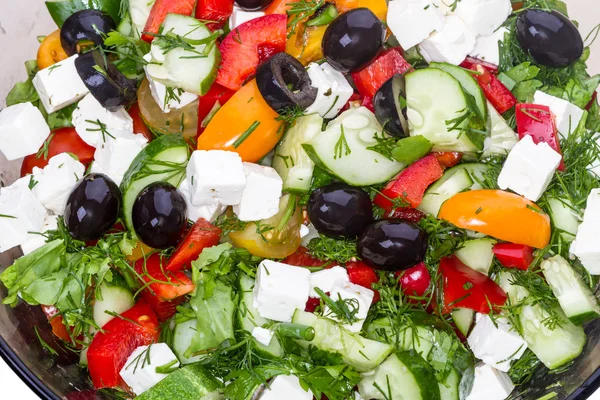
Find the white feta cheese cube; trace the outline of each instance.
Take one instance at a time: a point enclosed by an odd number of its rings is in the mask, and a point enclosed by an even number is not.
[[[330,293],[333,287],[336,282],[340,282],[342,283],[349,282],[349,277],[346,269],[342,267],[338,266],[334,266],[334,267],[315,272],[311,274],[310,281],[311,286],[310,293],[310,297],[318,298],[319,296],[314,289],[317,287],[326,293]]]
[[[28,236],[28,232],[39,232],[42,228],[47,214],[46,210],[42,204],[28,187],[18,183],[16,186],[7,190],[3,190],[0,196],[0,252],[6,251],[25,242]]]
[[[252,336],[260,343],[265,346],[269,346],[274,336],[274,332],[268,329],[267,329],[260,327],[255,327],[252,332]]]
[[[535,144],[531,136],[527,135],[514,146],[509,154],[504,164],[498,179],[498,184],[501,189],[509,189],[533,201],[537,201],[546,189],[562,159],[561,155],[555,151],[546,143]]]
[[[202,218],[207,220],[210,222],[214,222],[219,216],[225,212],[227,207],[220,204],[214,204],[202,206],[196,206],[191,202],[190,183],[187,178],[183,180],[178,189],[185,199],[187,207],[187,218],[195,222]]]
[[[123,107],[114,113],[106,109],[90,94],[79,102],[78,107],[73,111],[72,122],[78,134],[84,142],[91,146],[96,147],[118,136],[122,137],[133,133],[133,120]]]
[[[350,325],[344,323],[344,327],[351,332],[360,332],[374,298],[374,291],[370,289],[343,280],[341,281],[336,281],[330,291],[330,298],[335,301],[342,300],[351,300],[346,303],[351,309],[354,308],[357,310],[355,316],[359,320]],[[339,320],[336,315],[332,313],[330,309],[327,306],[324,311],[324,315],[335,320]]]
[[[307,391],[301,387],[298,377],[291,375],[287,376],[285,375],[279,375],[269,383],[269,387],[264,392],[260,398],[260,400],[280,400],[284,399],[289,400],[313,400],[313,395],[311,391]]]
[[[310,228],[307,226],[303,224],[301,225],[300,226],[300,237],[303,238],[310,234]]]
[[[254,306],[258,311],[261,317],[281,322],[290,322],[296,309],[304,310],[309,297],[310,285],[310,271],[305,268],[297,267],[269,260],[263,260],[260,264],[258,269],[254,291]]]
[[[507,373],[498,370],[487,364],[478,364],[475,368],[475,373],[473,386],[471,392],[465,400],[479,400],[483,399],[488,400],[505,400],[511,393],[515,387]]]
[[[47,231],[52,230],[58,229],[58,216],[54,215],[48,215],[45,220],[42,227],[39,232],[33,233],[28,233],[25,242],[21,243],[21,248],[24,255],[26,255],[41,247],[46,244],[46,238],[44,235]]]
[[[12,161],[35,153],[41,148],[45,140],[50,134],[50,129],[39,109],[30,103],[21,103],[5,108],[0,111],[0,150],[8,160]]]
[[[67,200],[79,180],[84,176],[85,170],[85,166],[75,159],[70,155],[66,153],[62,153],[51,158],[47,166],[42,169],[35,167],[33,171],[34,178],[37,182],[33,189],[34,193],[43,205],[57,215],[63,215]]]
[[[482,35],[486,36],[491,35],[503,24],[512,12],[512,7],[511,0],[460,0],[456,6],[455,13],[476,36]]]
[[[191,93],[179,88],[168,87],[162,83],[155,80],[148,72],[147,65],[144,68],[152,96],[156,103],[164,113],[169,113],[173,110],[182,108],[198,99],[198,95]],[[143,58],[149,62],[153,59],[151,54],[148,54]]]
[[[140,346],[130,355],[120,373],[120,375],[128,386],[129,386],[137,396],[148,390],[168,376],[168,374],[158,373],[155,368],[171,364],[170,367],[177,368],[180,364],[176,356],[166,343],[157,343],[149,346]]]
[[[265,11],[246,11],[240,8],[236,5],[233,10],[233,12],[230,18],[229,23],[230,30],[233,30],[243,24],[254,19],[259,18],[265,16]]]
[[[584,110],[565,100],[547,94],[539,90],[534,93],[534,103],[537,104],[548,106],[555,117],[556,121],[556,127],[562,138],[568,137],[570,133],[574,132],[577,128],[584,114]]]
[[[571,243],[570,252],[579,258],[583,266],[587,269],[590,274],[595,275],[600,274],[600,250],[597,244],[597,239],[600,234],[600,189],[593,189],[587,199],[587,206],[584,214],[583,223],[579,224],[575,240]]]
[[[503,41],[505,33],[510,31],[506,28],[500,28],[490,35],[477,37],[475,47],[473,51],[469,53],[469,55],[476,58],[495,65],[499,65],[500,59],[499,46],[499,42]]]
[[[99,170],[113,180],[117,185],[121,184],[123,177],[134,159],[146,145],[148,141],[142,134],[132,134],[125,137],[117,137],[98,144],[94,156],[94,160],[93,169]]]
[[[198,206],[219,204],[226,205],[236,205],[241,202],[244,189],[246,182],[246,177],[241,157],[237,153],[233,152],[218,150],[205,151],[203,150],[198,150],[193,152],[187,167],[187,174],[190,184],[191,199],[193,204]]]
[[[334,118],[349,100],[352,96],[354,91],[342,73],[336,70],[329,63],[324,63],[320,65],[316,63],[311,63],[307,69],[313,87],[317,88],[318,92],[315,102],[306,109],[306,114],[318,113],[321,117],[329,119]]]
[[[301,238],[302,238],[301,243],[302,246],[307,247],[311,240],[315,238],[319,237],[319,234],[315,227],[310,223],[306,226],[302,225],[300,228]]]
[[[419,44],[424,40],[428,38],[432,32],[441,32],[445,24],[445,19],[443,11],[436,5],[434,1],[426,0],[396,0],[389,2],[387,18],[388,26],[397,39],[401,46],[405,49],[411,48]]]
[[[429,38],[423,40],[419,47],[424,58],[429,62],[445,62],[456,65],[461,64],[465,59],[474,49],[476,44],[476,40],[475,36],[461,20],[456,16],[447,16],[445,25],[442,30],[432,34]]]
[[[85,96],[89,92],[79,75],[75,66],[75,61],[79,55],[74,55],[66,59],[57,63],[50,67],[40,70],[35,76],[32,82],[37,92],[44,107],[49,114],[55,112],[76,102]]]
[[[506,319],[500,318],[493,321],[488,315],[477,313],[475,325],[468,338],[468,343],[475,356],[484,362],[501,371],[506,372],[510,369],[510,364],[512,360],[519,359],[528,347],[524,339],[517,333]]]
[[[261,166],[256,164],[244,162],[243,164],[246,177],[246,182],[240,203],[233,206],[233,211],[241,221],[256,221],[269,218],[275,215],[279,212],[279,205],[282,194],[283,181],[276,171],[270,167]]]

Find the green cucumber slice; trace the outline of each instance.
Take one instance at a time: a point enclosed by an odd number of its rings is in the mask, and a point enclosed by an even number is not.
[[[456,369],[452,369],[446,378],[445,382],[438,382],[440,393],[440,400],[460,400],[460,393],[459,388],[461,379],[460,375]]]
[[[558,229],[563,239],[568,242],[572,242],[576,236],[578,228],[581,222],[577,214],[572,207],[567,204],[568,200],[552,198],[548,200],[549,212],[554,228]]]
[[[120,22],[120,16],[119,12],[121,3],[122,0],[47,0],[45,3],[51,17],[57,25],[60,28],[68,17],[78,11],[89,9],[94,9],[107,12],[117,24]]]
[[[435,373],[431,366],[428,365],[423,358],[413,352],[398,352],[393,354],[376,368],[373,372],[363,378],[358,384],[359,390],[359,394],[366,399],[387,400],[403,400],[407,399],[416,400],[440,400],[440,391],[438,385],[434,384],[435,380]]]
[[[181,135],[163,135],[151,142],[138,154],[125,174],[120,187],[123,198],[123,211],[124,221],[128,229],[133,233],[132,214],[133,204],[141,191],[150,184],[161,181],[171,183],[177,188],[185,176],[189,155],[188,145]]]
[[[448,73],[436,68],[427,68],[412,72],[406,75],[407,111],[411,136],[425,136],[433,145],[433,151],[440,151],[476,152],[483,149],[483,135],[471,135],[467,132],[462,132],[462,127],[466,121],[461,122],[456,129],[451,129],[457,120],[467,112],[470,106],[466,95],[458,80]],[[476,139],[477,143],[472,142]]]
[[[196,325],[197,327],[197,319],[194,319],[179,323],[175,326],[173,340],[173,350],[182,365],[192,364],[198,362],[207,356],[201,355],[186,357],[185,354],[192,343],[192,341],[197,332]]]
[[[549,314],[537,305],[523,305],[519,307],[519,313],[513,317],[518,318],[523,330],[522,335],[529,347],[548,369],[556,369],[570,362],[582,353],[586,340],[586,335],[582,327],[574,325],[565,315],[561,308],[557,307],[556,312],[561,315],[560,326],[556,326],[551,330],[544,323]],[[513,306],[519,304],[530,294],[525,288],[511,284],[511,276],[509,272],[504,271],[499,274],[498,280],[500,285],[508,295]]]
[[[98,292],[101,297],[96,297],[94,302],[93,311],[93,317],[96,325],[101,328],[108,322],[115,317],[106,313],[112,314],[120,314],[130,309],[135,304],[133,294],[126,288],[119,286],[109,286],[104,283],[100,287],[100,291]]]
[[[398,348],[406,351],[411,350],[425,359],[427,358],[436,343],[434,330],[430,326],[420,325],[415,323],[404,326],[397,331],[390,325],[389,319],[385,318],[381,318],[372,322],[367,329],[367,337],[371,339],[385,341],[395,343]]]
[[[368,148],[378,145],[374,135],[389,137],[382,130],[373,113],[363,106],[346,111],[328,125],[327,129],[302,146],[311,159],[318,165],[347,183],[354,186],[367,186],[387,182],[406,166],[383,155]]]
[[[557,255],[541,262],[541,268],[546,279],[557,299],[567,318],[576,325],[580,325],[596,318],[600,315],[600,306],[596,298],[590,289],[583,281],[581,277],[563,257]]]
[[[518,136],[507,123],[505,119],[499,114],[491,103],[487,102],[487,106],[491,124],[490,133],[484,144],[484,151],[481,158],[497,155],[506,156],[518,142]]]
[[[306,347],[310,344],[322,350],[341,354],[345,363],[356,368],[359,371],[369,371],[374,369],[386,359],[393,350],[392,346],[362,337],[360,335],[349,332],[334,321],[324,318],[317,317],[312,314],[297,310],[292,319],[293,323],[314,327],[315,333],[315,338],[310,342],[297,340],[300,345]]]
[[[488,275],[494,258],[493,247],[496,242],[495,240],[488,238],[483,238],[479,239],[467,240],[463,245],[455,254],[463,263],[473,269],[486,275]]]
[[[475,313],[473,310],[464,308],[454,308],[451,313],[452,318],[456,325],[459,331],[466,337],[467,337],[474,320]]]
[[[314,168],[314,163],[302,147],[303,144],[308,142],[320,133],[323,125],[323,119],[317,114],[312,114],[297,119],[295,125],[287,130],[283,138],[277,147],[274,159],[272,165],[281,177],[283,181],[283,190],[287,192],[296,193],[305,193],[309,191]]]
[[[431,62],[430,67],[440,69],[452,75],[461,85],[465,91],[473,97],[477,106],[478,115],[481,120],[485,122],[487,121],[488,115],[487,101],[480,86],[471,73],[466,69],[447,63]]]
[[[129,0],[129,13],[131,21],[132,27],[132,33],[135,34],[131,36],[140,37],[144,29],[152,8],[156,0]]]
[[[163,41],[157,38],[152,42],[151,53],[153,57],[153,62],[147,65],[147,72],[155,80],[162,83],[166,86],[180,88],[184,90],[201,96],[207,93],[216,78],[218,68],[220,61],[220,53],[214,39],[207,44],[192,45],[193,50],[177,47],[168,51],[160,47]],[[163,35],[170,34],[178,35],[189,42],[201,40],[209,38],[212,33],[202,22],[192,17],[176,14],[168,14],[163,23]],[[203,54],[208,45],[210,47],[207,54]]]

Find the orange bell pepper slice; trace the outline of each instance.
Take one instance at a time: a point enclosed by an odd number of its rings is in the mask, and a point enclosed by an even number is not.
[[[541,249],[549,244],[551,233],[550,218],[534,203],[518,195],[500,190],[473,190],[466,192],[460,193],[447,200],[442,206],[438,217],[451,223],[461,228],[468,229],[488,235],[498,239],[517,244],[522,244]]]
[[[45,38],[40,45],[37,54],[37,63],[40,70],[47,68],[67,58],[68,56],[61,45],[60,34],[60,30],[56,30]]]
[[[386,0],[333,0],[340,14],[349,10],[362,7],[370,9],[381,21],[386,21],[387,17],[388,8]]]
[[[299,60],[305,66],[312,62],[320,60],[324,57],[322,50],[322,42],[327,26],[310,27],[306,29],[304,28],[304,24],[300,24],[297,28],[294,34],[291,35],[286,44],[286,52]]]
[[[238,153],[245,162],[257,162],[273,149],[281,138],[283,122],[278,120],[279,114],[268,105],[262,96],[257,86],[255,78],[233,95],[230,100],[225,103],[214,116],[203,133],[199,136],[197,144],[198,150],[226,150]]]

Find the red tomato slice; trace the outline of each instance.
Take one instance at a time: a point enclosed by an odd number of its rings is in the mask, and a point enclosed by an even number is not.
[[[105,325],[102,330],[95,335],[88,349],[88,367],[93,384],[97,389],[118,387],[122,380],[119,373],[124,366],[128,358],[137,347],[154,343],[159,339],[160,331],[158,319],[149,305],[141,299],[136,305],[129,310],[121,314],[122,318],[114,318]]]
[[[231,31],[223,40],[219,48],[222,58],[216,81],[220,85],[235,91],[239,90],[245,82],[255,74],[258,66],[262,60],[259,54],[259,48],[264,57],[285,51],[287,36],[287,19],[286,15],[272,14],[252,20]]]
[[[320,267],[329,268],[333,267],[333,263],[321,260],[311,255],[306,247],[300,246],[294,253],[285,258],[282,262],[289,265],[301,267]]]
[[[399,283],[404,292],[407,296],[421,297],[426,293],[430,286],[431,282],[431,276],[425,264],[421,262],[415,266],[403,271],[397,272],[395,276],[399,278]]]
[[[211,23],[207,24],[207,27],[212,30],[221,29],[233,12],[234,0],[198,0],[195,15],[196,19],[210,21],[216,21],[216,23]]]
[[[21,169],[21,177],[32,173],[33,167],[44,168],[48,163],[49,159],[56,155],[63,153],[71,153],[78,157],[79,161],[86,166],[93,161],[94,157],[95,149],[84,142],[77,133],[74,128],[61,128],[52,132],[44,145],[47,143],[47,155],[39,153],[39,157],[35,153],[24,158]]]
[[[198,258],[204,249],[218,244],[222,233],[221,229],[215,226],[201,217],[190,230],[181,242],[169,260],[166,269],[169,271],[178,271],[190,267],[190,263]]]
[[[170,301],[186,295],[195,289],[195,285],[186,274],[180,271],[167,271],[164,265],[163,259],[159,253],[153,253],[150,257],[136,261],[135,266],[136,272],[142,276],[143,282],[147,286],[146,290],[156,297],[161,301]]]
[[[378,282],[379,278],[374,269],[370,267],[361,261],[355,261],[346,263],[346,267],[348,274],[350,282],[355,284],[375,291],[375,296],[373,302],[374,303],[378,302],[380,298],[379,292],[372,287],[373,284]]]
[[[199,97],[198,114],[198,135],[202,134],[209,121],[203,126],[203,123],[218,101],[219,106],[223,106],[236,92],[226,88],[216,83],[214,83],[209,91],[203,96]]]
[[[142,39],[147,42],[151,42],[154,38],[153,34],[158,34],[161,25],[168,14],[177,14],[191,16],[194,12],[196,0],[156,0],[152,8],[144,29],[144,33],[142,35]]]

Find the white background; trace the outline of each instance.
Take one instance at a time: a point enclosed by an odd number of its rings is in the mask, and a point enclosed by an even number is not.
[[[36,38],[39,35],[45,35],[56,29],[47,12],[43,0],[0,0],[0,69],[1,73],[0,92],[0,107],[4,107],[4,101],[7,93],[14,83],[25,79],[23,63],[27,60],[35,58],[38,45]],[[567,0],[571,17],[580,22],[580,30],[585,37],[595,25],[600,22],[600,15],[597,0]],[[8,393],[11,399],[28,400],[38,400],[36,396],[19,380],[5,363],[0,358],[0,381],[2,394],[1,399]],[[589,64],[592,73],[600,73],[600,39],[595,44]],[[592,396],[592,400],[600,400],[600,392]]]

